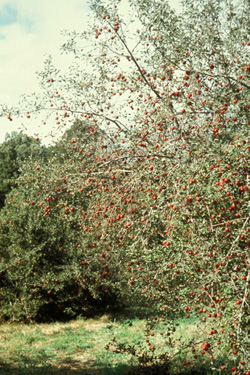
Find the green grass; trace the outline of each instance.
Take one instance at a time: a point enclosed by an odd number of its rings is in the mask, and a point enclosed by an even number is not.
[[[112,338],[113,332],[108,328],[111,323],[115,333],[120,334],[128,340],[133,336],[133,332],[122,332],[122,324],[110,322],[110,317],[105,315],[97,319],[79,320],[66,323],[36,324],[25,325],[17,324],[13,324],[9,325],[5,324],[0,326],[0,374],[79,374],[113,374],[117,367],[120,373],[127,368],[131,356],[107,351],[105,347]]]
[[[0,325],[0,375],[12,374],[37,375],[63,374],[108,375],[114,374],[125,375],[134,367],[134,374],[141,374],[136,357],[126,351],[119,351],[112,339],[116,336],[117,343],[121,343],[127,346],[133,343],[138,349],[138,353],[145,351],[149,352],[144,333],[145,327],[145,319],[139,320],[135,310],[128,309],[123,313],[115,316],[105,315],[90,319],[80,319],[66,323],[34,324],[25,325],[21,324],[6,324]],[[184,337],[187,343],[197,332],[197,323],[193,320],[180,320],[174,335],[176,342]],[[152,341],[160,354],[166,352],[166,340],[161,333],[165,326],[161,322],[156,328],[152,328],[155,334]],[[174,357],[174,370],[169,373],[173,374],[183,374],[183,361],[188,359],[181,354]],[[176,354],[178,350],[174,347],[168,349],[171,355]],[[203,369],[199,374],[206,374]],[[109,343],[109,350],[105,349]],[[185,374],[192,374],[192,372],[185,372]],[[155,373],[161,373],[157,369]],[[146,374],[150,373],[148,368]]]

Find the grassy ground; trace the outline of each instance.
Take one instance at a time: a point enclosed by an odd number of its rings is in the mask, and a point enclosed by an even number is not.
[[[108,372],[110,366],[115,368],[119,364],[122,370],[122,364],[128,361],[125,355],[109,353],[105,350],[105,346],[111,339],[111,334],[109,327],[109,320],[108,316],[104,316],[96,320],[92,319],[72,321],[68,323],[60,323],[32,325],[4,325],[0,326],[0,334],[1,338],[0,347],[0,374],[97,374],[107,374],[113,372]]]
[[[142,345],[143,350],[148,350],[144,335],[145,321],[139,319],[137,314],[127,310],[124,314],[115,316],[105,315],[90,319],[81,319],[65,323],[37,324],[24,325],[20,324],[6,324],[0,325],[0,375],[10,374],[14,375],[19,374],[31,375],[68,374],[75,375],[79,374],[92,375],[107,375],[116,374],[123,375],[128,374],[131,367],[138,364],[135,356],[128,353],[117,352],[115,345],[110,344],[110,350],[105,349],[115,335],[121,343]],[[188,340],[196,331],[196,322],[189,320],[181,321],[175,333],[175,338],[186,336]],[[161,331],[164,327],[159,326],[152,339],[153,343],[164,351],[165,347]],[[181,374],[181,366],[178,372],[178,362],[175,366],[177,373]],[[134,373],[139,375],[139,371],[135,366]],[[183,364],[184,357],[180,360]],[[186,375],[193,372],[185,372]]]

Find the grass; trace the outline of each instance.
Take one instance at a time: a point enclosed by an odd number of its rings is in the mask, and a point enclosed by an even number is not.
[[[125,375],[134,367],[134,373],[139,375],[137,358],[127,351],[117,350],[116,346],[111,344],[109,350],[105,349],[115,336],[118,342],[128,345],[132,343],[137,345],[143,351],[148,349],[144,334],[145,320],[140,320],[134,310],[126,310],[125,315],[104,315],[90,319],[79,319],[65,323],[35,324],[24,325],[20,324],[6,324],[0,325],[0,374],[5,375],[9,374],[40,375],[60,374],[108,375],[114,374]],[[197,331],[196,321],[189,320],[181,321],[175,333],[175,339],[186,337],[187,342]],[[160,323],[152,340],[155,346],[159,348],[159,352],[164,352],[167,347],[161,333],[164,328]],[[177,354],[175,361],[175,373],[182,374],[183,369],[182,365],[185,358],[180,359]],[[175,353],[176,348],[172,348],[170,352]],[[192,372],[185,372],[186,375]],[[147,370],[147,374],[151,373]],[[204,374],[207,372],[199,372]]]

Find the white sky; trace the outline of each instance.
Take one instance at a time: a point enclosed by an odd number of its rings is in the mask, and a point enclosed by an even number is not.
[[[42,70],[44,61],[47,55],[51,54],[53,58],[53,63],[61,70],[67,69],[70,64],[70,56],[60,54],[60,46],[65,42],[65,38],[61,34],[62,29],[81,31],[87,28],[88,13],[90,12],[87,0],[0,0],[0,104],[6,104],[9,106],[13,106],[17,105],[21,95],[39,91],[38,80],[35,72]],[[36,120],[27,120],[25,123],[26,128],[25,133],[31,135],[38,134],[43,143],[48,144],[50,139],[47,135],[51,129],[49,123],[42,130],[40,126],[40,122]],[[23,120],[14,119],[11,123],[6,117],[0,119],[0,144],[4,141],[6,132],[19,131]],[[169,0],[169,4],[178,11],[180,0]],[[127,0],[122,0],[125,4]]]

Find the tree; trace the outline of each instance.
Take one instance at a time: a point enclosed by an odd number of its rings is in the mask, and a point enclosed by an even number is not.
[[[0,182],[0,208],[2,208],[4,204],[5,197],[10,190],[19,174],[20,174],[19,170],[23,162],[24,162],[30,158],[35,158],[43,155],[44,159],[47,155],[47,149],[41,146],[39,140],[36,140],[22,133],[13,132],[10,134],[6,133],[5,141],[0,146],[1,175]]]
[[[122,2],[113,3],[96,0],[92,2],[94,18],[89,33],[68,33],[69,40],[63,46],[63,51],[73,53],[78,60],[84,61],[84,70],[77,66],[62,78],[49,59],[40,77],[45,89],[45,97],[37,108],[41,110],[50,107],[50,112],[56,115],[57,125],[83,118],[89,125],[89,139],[84,149],[80,137],[74,145],[75,157],[70,158],[75,176],[68,180],[71,192],[78,190],[76,181],[81,181],[88,190],[89,203],[78,223],[91,232],[92,246],[113,272],[106,271],[102,265],[96,266],[102,276],[96,281],[105,282],[106,291],[117,285],[125,299],[153,305],[158,316],[166,320],[175,312],[182,313],[187,319],[192,316],[198,320],[201,342],[190,342],[189,349],[201,348],[194,355],[193,361],[210,356],[211,368],[249,374],[249,286],[250,276],[249,239],[249,137],[250,115],[249,109],[250,77],[249,53],[250,39],[249,31],[250,3],[243,0],[236,5],[226,0],[184,1],[181,15],[176,15],[166,2],[142,0],[130,3],[132,19],[124,19],[120,10]],[[85,54],[81,47],[82,39],[88,39],[94,51]],[[223,363],[212,356],[215,346],[225,359]],[[106,135],[96,142],[95,134],[98,129],[105,129]],[[90,245],[82,234],[80,243]],[[156,350],[150,337],[149,350]],[[137,22],[133,29],[133,14]],[[91,255],[88,268],[91,272]],[[81,168],[79,162],[79,151],[81,155]],[[166,341],[166,353],[170,343]]]
[[[82,228],[82,220],[90,202],[88,191],[83,184],[79,184],[84,164],[81,151],[75,146],[76,138],[72,141],[69,130],[54,147],[48,160],[41,157],[33,160],[24,162],[19,171],[20,175],[16,181],[16,185],[7,196],[5,205],[0,214],[1,237],[0,246],[0,279],[3,297],[0,304],[0,320],[25,321],[29,319],[40,321],[70,317],[87,312],[89,308],[97,307],[106,308],[116,303],[117,298],[115,287],[112,294],[106,295],[103,283],[98,282],[99,262],[98,255],[94,256],[92,248],[92,236],[87,227]],[[84,130],[80,140],[84,144],[89,137],[89,133]],[[76,123],[73,127],[76,136],[76,129],[81,125]],[[82,230],[86,231],[82,240]]]

